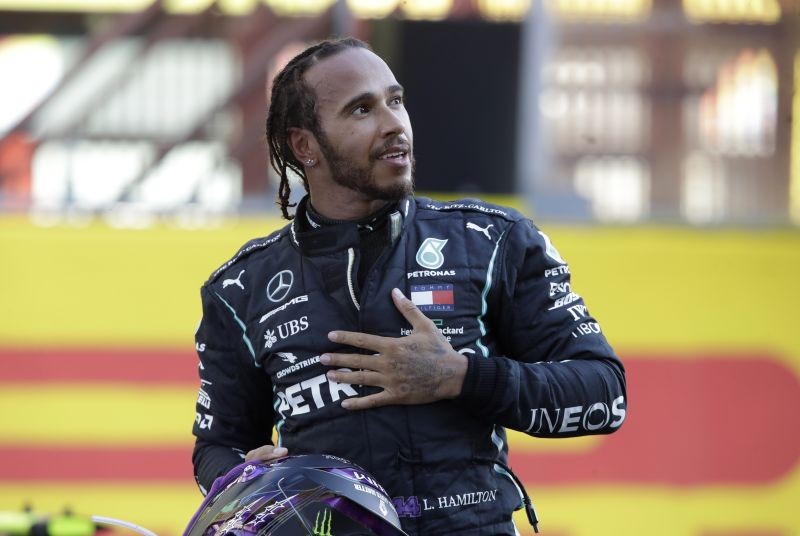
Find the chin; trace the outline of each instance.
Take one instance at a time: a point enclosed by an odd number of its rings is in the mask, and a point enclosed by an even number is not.
[[[364,192],[373,198],[389,201],[395,201],[400,200],[413,193],[413,182],[411,177],[396,177],[390,181],[374,182],[372,187],[364,190]]]

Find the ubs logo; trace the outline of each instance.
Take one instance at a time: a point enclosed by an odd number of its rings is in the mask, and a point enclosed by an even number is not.
[[[267,284],[266,293],[269,300],[273,302],[280,302],[285,299],[291,288],[293,283],[293,273],[289,270],[283,270],[273,276]]]

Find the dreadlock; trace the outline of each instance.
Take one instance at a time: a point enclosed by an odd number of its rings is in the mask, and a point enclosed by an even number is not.
[[[274,78],[271,93],[270,105],[266,122],[266,135],[270,156],[270,164],[280,177],[278,200],[284,219],[291,220],[294,216],[289,216],[288,209],[297,203],[289,203],[290,189],[287,173],[289,168],[301,178],[304,188],[308,191],[309,187],[303,166],[296,158],[288,143],[289,129],[293,127],[307,129],[317,136],[322,134],[316,107],[316,96],[313,88],[305,82],[304,75],[308,68],[322,60],[349,48],[370,48],[367,44],[355,38],[345,38],[323,41],[308,48],[293,58]]]

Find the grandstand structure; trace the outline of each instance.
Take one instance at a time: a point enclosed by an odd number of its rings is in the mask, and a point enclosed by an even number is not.
[[[388,59],[410,96],[409,107],[417,134],[418,190],[464,194],[517,194],[540,218],[625,223],[656,221],[698,224],[784,224],[800,222],[800,135],[791,111],[799,109],[800,7],[796,0],[739,1],[735,0],[540,0],[305,0],[299,3],[280,0],[0,0],[0,66],[5,88],[0,96],[0,211],[29,213],[41,224],[98,217],[123,227],[146,226],[164,216],[194,226],[228,214],[274,212],[275,180],[270,175],[263,130],[269,79],[305,43],[333,35],[352,34],[367,40]]]
[[[418,190],[454,197],[499,195],[531,213],[575,271],[574,283],[626,367],[631,411],[620,433],[550,441],[509,430],[510,465],[523,481],[540,512],[542,534],[567,536],[786,536],[800,534],[800,427],[800,344],[794,315],[778,312],[800,301],[800,29],[799,0],[0,0],[0,399],[0,514],[29,507],[42,514],[104,515],[134,522],[162,536],[178,536],[202,500],[191,474],[193,408],[199,394],[194,334],[201,311],[197,287],[244,243],[284,226],[274,202],[277,181],[270,174],[263,131],[269,79],[305,43],[339,33],[365,38],[386,59],[405,88],[414,127]],[[515,516],[522,536],[534,536],[521,510]]]

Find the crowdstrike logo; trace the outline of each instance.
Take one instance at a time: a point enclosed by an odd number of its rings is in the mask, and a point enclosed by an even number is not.
[[[288,270],[283,270],[272,277],[267,285],[266,293],[269,300],[276,303],[284,300],[291,288],[293,283],[293,273]]]
[[[319,363],[319,357],[318,355],[298,362],[292,361],[289,366],[284,368],[280,370],[276,373],[276,376],[279,380],[287,375],[303,369],[314,364]],[[278,353],[278,355],[285,355],[284,353]],[[294,354],[289,353],[288,355],[294,356]],[[295,360],[298,358],[295,355]]]
[[[297,361],[298,357],[293,354],[294,353],[286,352],[278,352],[277,355],[282,358],[283,361],[288,363],[293,364]]]

